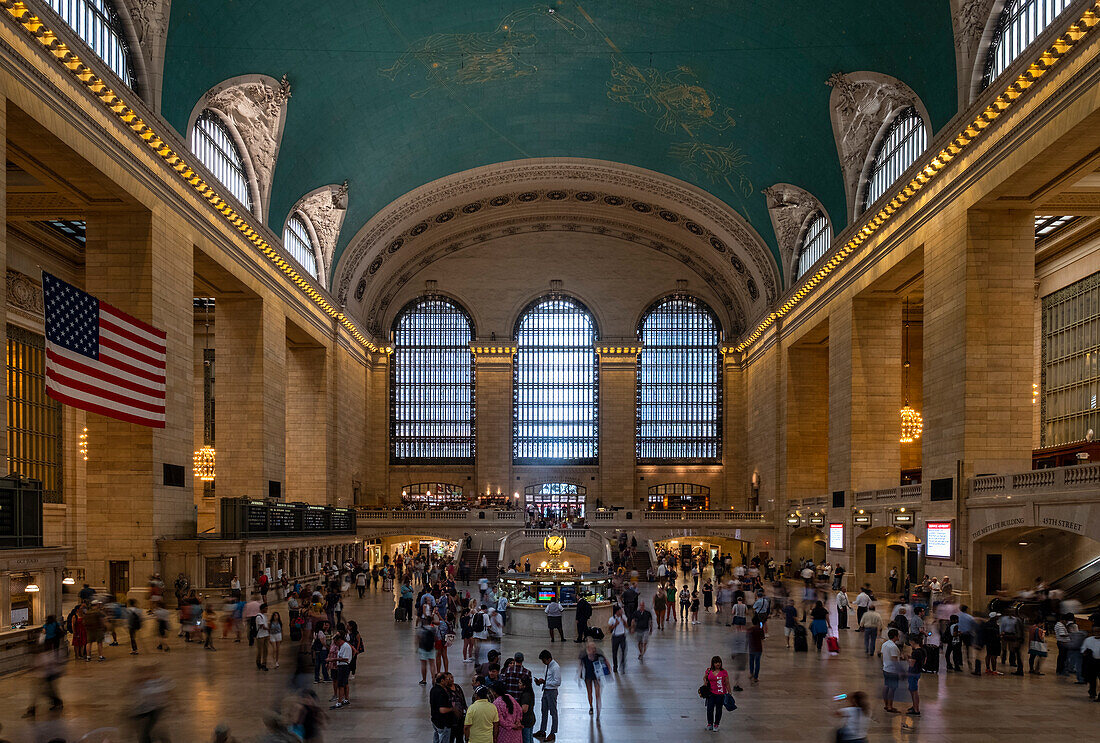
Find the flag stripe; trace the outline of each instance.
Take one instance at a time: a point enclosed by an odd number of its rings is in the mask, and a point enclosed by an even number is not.
[[[47,391],[52,398],[74,407],[120,420],[150,427],[159,428],[165,428],[165,421],[163,416],[152,416],[146,413],[132,413],[116,406],[102,405],[83,397],[75,397],[67,394],[61,389],[56,388],[47,383]]]
[[[99,380],[92,379],[90,382],[85,375],[74,373],[67,373],[63,370],[58,368],[51,368],[47,373],[47,379],[53,381],[57,387],[64,387],[93,396],[98,396],[108,402],[128,406],[151,413],[164,413],[165,407],[163,403],[148,402],[148,397],[119,388],[113,385],[108,385]]]
[[[101,334],[99,341],[102,356],[104,348],[108,351],[117,353],[133,362],[139,362],[153,369],[164,366],[164,359],[159,360],[145,355],[137,351],[132,347],[115,341],[104,334]]]
[[[163,383],[158,384],[109,369],[100,369],[101,362],[89,361],[84,355],[67,353],[64,349],[58,349],[47,346],[47,359],[71,374],[75,373],[98,382],[110,384],[145,395],[156,400],[163,400],[165,388]]]
[[[157,355],[163,355],[167,352],[164,344],[151,341],[144,335],[134,331],[132,326],[126,326],[115,323],[108,317],[101,317],[100,322],[101,334],[105,329],[121,340],[128,341],[150,353]]]
[[[112,316],[119,324],[131,326],[135,330],[147,335],[148,339],[153,342],[165,343],[166,337],[166,333],[142,321],[137,319],[113,306],[100,300],[99,305],[101,317],[104,312]]]
[[[152,373],[110,355],[101,354],[99,363],[112,368],[116,374],[133,376],[135,383],[146,384],[163,391],[166,380],[165,374]]]

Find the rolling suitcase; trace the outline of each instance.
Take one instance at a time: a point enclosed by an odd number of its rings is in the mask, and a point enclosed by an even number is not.
[[[826,639],[827,648],[829,653],[835,654],[839,653],[839,645],[838,638],[834,636],[828,636]]]

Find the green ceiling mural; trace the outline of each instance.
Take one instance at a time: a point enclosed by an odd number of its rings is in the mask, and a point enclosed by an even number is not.
[[[948,0],[894,0],[890,3],[729,0],[671,3],[666,0],[587,0],[538,5],[518,0],[327,0],[317,3],[176,0],[172,5],[163,94],[163,114],[182,133],[195,102],[217,82],[243,74],[287,75],[294,87],[275,175],[268,225],[279,232],[289,209],[302,195],[323,184],[351,180],[349,206],[337,256],[360,227],[389,201],[429,181],[475,167],[524,157],[590,157],[626,163],[679,177],[703,188],[741,213],[776,251],[762,189],[781,180],[805,187],[826,205],[836,225],[846,222],[843,183],[829,119],[827,80],[831,73],[871,70],[899,78],[921,97],[937,130],[956,112],[956,86],[950,13]]]

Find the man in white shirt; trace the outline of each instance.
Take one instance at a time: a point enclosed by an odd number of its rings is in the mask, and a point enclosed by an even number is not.
[[[863,616],[871,602],[870,596],[866,590],[861,589],[854,602],[857,613],[857,625],[860,625]],[[856,631],[863,631],[862,625]]]
[[[1100,701],[1100,697],[1097,693],[1097,681],[1100,674],[1100,623],[1094,622],[1092,626],[1092,634],[1083,640],[1080,650],[1084,678],[1088,684],[1089,697],[1094,701]]]
[[[350,674],[350,666],[353,656],[353,651],[351,645],[345,641],[344,636],[339,633],[335,636],[334,641],[337,647],[335,673],[336,701],[329,709],[337,709],[350,704],[349,678]]]
[[[900,712],[894,706],[894,697],[898,686],[903,660],[903,654],[897,643],[899,635],[898,630],[891,628],[888,634],[888,638],[881,647],[882,664],[884,680],[884,688],[883,693],[884,709],[889,712]]]
[[[612,641],[613,671],[618,674],[620,665],[619,654],[622,656],[621,665],[625,672],[626,662],[626,642],[628,626],[622,607],[616,606],[608,622],[609,633]]]
[[[562,621],[563,607],[554,596],[548,605],[544,608],[544,612],[547,617],[548,628],[550,636],[551,642],[554,642],[554,632],[557,631],[562,641],[564,642],[564,636],[562,626]]]
[[[553,660],[552,655],[548,650],[543,650],[538,657],[546,667],[546,672],[544,678],[536,678],[534,683],[543,686],[541,709],[541,722],[539,730],[532,737],[551,743],[556,740],[556,733],[558,726],[557,696],[561,683],[561,672],[559,664]],[[553,719],[549,735],[546,731],[548,716]]]
[[[268,627],[267,608],[267,604],[261,604],[254,619],[255,631],[256,636],[255,641],[257,651],[256,656],[256,668],[266,671],[268,670],[267,664],[268,642],[269,632]]]

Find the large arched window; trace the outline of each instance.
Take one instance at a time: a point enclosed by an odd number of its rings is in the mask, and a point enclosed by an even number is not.
[[[714,313],[701,301],[688,295],[674,295],[662,299],[650,308],[641,321],[638,332],[642,345],[637,367],[637,454],[639,462],[717,461],[721,455],[721,386],[719,346],[721,331]]]
[[[318,275],[318,269],[316,256],[310,232],[304,220],[299,214],[296,213],[287,221],[283,236],[285,246],[293,258],[309,272],[315,279]]]
[[[391,453],[394,463],[470,463],[474,456],[474,368],[470,344],[474,336],[472,323],[466,312],[452,300],[441,296],[426,295],[409,302],[396,317],[393,326],[393,355],[391,367]]]
[[[50,6],[61,18],[127,86],[132,87],[133,74],[129,48],[125,41],[121,23],[116,11],[107,0],[48,0]]]
[[[515,329],[517,349],[514,360],[514,395],[513,456],[516,464],[554,463],[561,464],[595,464],[598,456],[597,358],[594,345],[598,338],[596,325],[590,312],[573,298],[552,295],[536,301],[521,314]]]
[[[986,87],[1012,64],[1027,47],[1071,4],[1073,0],[1007,0],[997,23],[987,57],[983,86]]]
[[[204,110],[197,119],[192,132],[191,143],[192,150],[221,184],[227,188],[234,197],[250,211],[253,211],[253,201],[248,177],[244,167],[243,157],[225,124],[218,115],[209,110]]]
[[[900,111],[894,118],[882,139],[872,165],[869,171],[863,207],[866,210],[892,186],[906,169],[912,165],[927,147],[927,132],[922,118],[915,107],[911,106]]]
[[[800,278],[828,251],[832,241],[832,230],[830,220],[818,210],[812,217],[804,233],[800,246],[797,267],[795,277]]]

